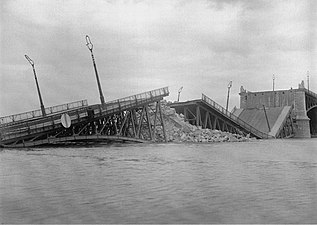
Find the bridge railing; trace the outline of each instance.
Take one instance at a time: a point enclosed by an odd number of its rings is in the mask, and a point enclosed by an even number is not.
[[[28,112],[2,117],[0,117],[0,126],[4,126],[12,123],[26,120],[39,118],[43,116],[41,110],[34,110]],[[79,100],[81,101],[77,101],[60,105],[58,105],[46,108],[45,109],[46,114],[48,115],[61,112],[66,111],[70,109],[74,109],[82,107],[88,106],[88,104],[87,100]]]
[[[107,112],[112,110],[119,109],[123,110],[124,109],[142,104],[159,97],[163,97],[169,95],[169,91],[167,86],[163,88],[157,89],[139,94],[123,98],[116,100],[111,101],[106,103],[106,109],[102,111],[107,111]]]
[[[317,94],[305,88],[303,88],[306,93],[316,98],[317,98]]]
[[[264,138],[268,138],[272,136],[262,132],[250,125],[233,114],[214,101],[208,97],[206,95],[202,94],[202,101],[206,103],[210,106],[218,111],[224,115],[225,115],[230,118],[238,124],[249,132],[258,137]]]

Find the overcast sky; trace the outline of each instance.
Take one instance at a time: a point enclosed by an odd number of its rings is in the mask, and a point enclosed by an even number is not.
[[[94,45],[94,53],[103,90],[106,101],[139,93],[162,87],[169,86],[171,95],[166,100],[177,100],[177,90],[182,86],[181,100],[199,99],[202,92],[225,107],[228,81],[233,80],[229,108],[239,107],[239,91],[241,85],[249,91],[272,90],[272,74],[276,76],[276,89],[297,88],[301,80],[307,80],[307,70],[310,75],[310,89],[317,93],[317,0],[274,0],[269,1],[255,0],[128,0],[119,1],[89,0],[1,0],[0,7],[1,27],[0,72],[0,116],[39,109],[39,103],[32,68],[24,57],[25,53],[34,61],[45,107],[86,99],[90,104],[99,103],[99,95],[90,54],[85,44],[85,34],[89,35]]]

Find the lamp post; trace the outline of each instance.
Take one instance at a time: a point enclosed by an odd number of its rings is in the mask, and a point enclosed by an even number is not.
[[[182,92],[183,87],[181,87],[178,91],[178,98],[177,102],[179,102],[180,96],[181,90]]]
[[[92,44],[88,35],[86,35],[86,45],[90,51],[91,53],[92,60],[95,72],[98,88],[99,89],[100,99],[102,106],[105,104],[104,96],[103,95],[101,86],[98,74],[96,65],[93,53],[93,44]]]
[[[37,78],[35,69],[34,64],[34,63],[26,54],[25,57],[31,65],[33,69],[34,76],[36,83],[38,93],[39,97],[41,110],[42,114],[42,116],[46,116],[46,114],[43,102],[41,95],[39,86]]]
[[[226,111],[228,111],[229,97],[230,89],[232,86],[232,81],[230,81],[228,85],[228,91],[227,98]]]
[[[275,99],[275,91],[274,93],[275,87],[275,76],[274,73],[272,77],[273,83],[273,106],[274,108],[276,104],[275,101],[276,97]]]
[[[309,90],[309,71],[307,71],[307,82],[308,92]]]

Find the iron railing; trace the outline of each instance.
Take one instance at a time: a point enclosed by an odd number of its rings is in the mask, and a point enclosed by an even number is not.
[[[162,88],[146,92],[140,94],[134,95],[116,100],[111,101],[106,103],[105,109],[101,111],[106,112],[118,110],[125,110],[125,109],[140,105],[145,104],[154,100],[158,98],[164,97],[169,95],[169,92],[168,87],[163,87],[165,88]]]
[[[317,98],[317,94],[305,88],[302,89],[306,92],[305,93],[309,94],[315,98]],[[299,90],[301,90],[300,88]]]
[[[265,138],[274,137],[272,136],[260,131],[247,123],[236,116],[232,113],[228,111],[217,103],[208,97],[206,95],[202,94],[202,101],[211,107],[218,111],[223,115],[224,115],[229,118],[236,123],[242,127],[251,134],[261,138]]]
[[[21,122],[27,120],[43,117],[42,112],[41,110],[34,110],[28,112],[2,117],[0,117],[0,127],[3,126],[16,122]],[[53,113],[58,113],[69,110],[70,109],[74,109],[83,107],[88,106],[88,104],[87,100],[80,100],[82,101],[78,101],[64,104],[45,108],[46,115],[55,114]]]

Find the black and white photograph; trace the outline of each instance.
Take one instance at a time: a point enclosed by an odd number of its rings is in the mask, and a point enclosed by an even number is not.
[[[0,224],[317,224],[317,0],[0,0]]]

